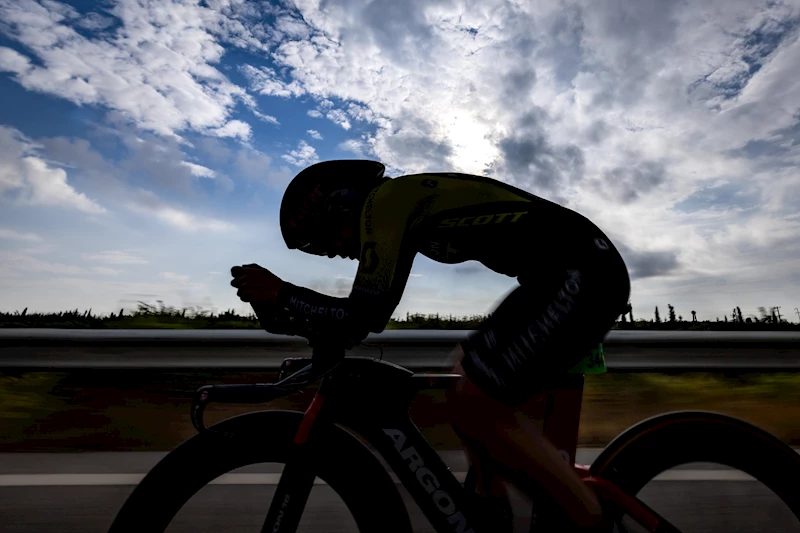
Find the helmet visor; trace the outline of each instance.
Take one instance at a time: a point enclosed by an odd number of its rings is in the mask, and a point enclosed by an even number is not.
[[[359,190],[351,188],[332,191],[321,204],[313,198],[303,205],[304,209],[297,214],[289,223],[294,229],[292,233],[292,243],[294,248],[315,255],[326,255],[334,248],[334,243],[341,239],[341,232],[344,227],[353,223],[356,218],[354,209],[357,206],[353,203],[361,194]],[[313,212],[305,206],[317,204]]]
[[[322,213],[308,216],[303,222],[301,231],[295,233],[293,243],[295,248],[313,255],[327,255],[334,251],[335,244],[342,239],[343,229],[353,223],[349,213],[343,212],[339,213]]]

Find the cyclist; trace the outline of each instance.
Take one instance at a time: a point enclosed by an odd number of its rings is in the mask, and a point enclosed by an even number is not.
[[[525,403],[545,384],[549,374],[570,369],[600,342],[627,304],[631,286],[626,265],[608,237],[583,215],[494,179],[458,173],[428,173],[389,178],[382,163],[365,160],[340,160],[317,163],[301,171],[285,190],[280,210],[280,227],[287,246],[311,254],[360,260],[350,296],[335,298],[285,282],[255,263],[232,268],[233,284],[241,301],[250,302],[265,329],[274,333],[291,333],[313,338],[336,336],[350,348],[372,332],[382,332],[402,296],[416,253],[449,265],[475,259],[493,271],[516,278],[520,285],[510,292],[483,324],[454,350],[455,371],[464,376],[447,395],[450,420],[464,440],[479,442],[515,485],[532,496],[525,482],[535,478],[569,514],[578,530],[610,531],[612,526],[605,518],[595,493],[583,483],[523,411]],[[484,491],[495,492],[503,489],[494,486]]]

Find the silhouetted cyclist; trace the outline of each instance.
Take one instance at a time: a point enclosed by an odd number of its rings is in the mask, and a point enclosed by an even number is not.
[[[465,375],[447,395],[448,419],[466,440],[479,442],[515,485],[531,495],[525,480],[536,479],[570,515],[578,529],[612,531],[595,494],[577,475],[526,414],[525,403],[546,384],[549,376],[567,371],[596,347],[627,305],[630,289],[627,267],[609,238],[588,219],[573,211],[491,178],[455,173],[429,173],[388,178],[383,164],[362,159],[321,162],[302,170],[287,187],[280,210],[280,225],[287,247],[312,254],[360,260],[351,293],[347,298],[331,297],[284,281],[256,264],[233,267],[233,285],[242,301],[251,303],[264,328],[271,332],[300,334],[309,338],[337,338],[350,348],[372,332],[382,332],[401,298],[417,252],[440,263],[455,264],[474,259],[497,273],[517,278],[519,286],[509,293],[484,323],[454,350],[455,372]],[[493,493],[504,489],[498,485],[478,490]],[[475,449],[470,447],[471,460],[476,461]]]

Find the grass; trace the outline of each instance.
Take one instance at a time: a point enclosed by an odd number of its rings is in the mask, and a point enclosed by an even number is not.
[[[189,407],[193,391],[204,383],[261,382],[273,380],[275,375],[234,372],[214,373],[134,371],[81,371],[68,373],[42,372],[0,376],[0,452],[105,450],[110,451],[168,450],[195,434],[189,418]],[[761,427],[792,445],[800,446],[800,376],[793,374],[751,374],[734,377],[705,374],[688,374],[673,376],[653,374],[606,374],[587,376],[581,421],[580,442],[582,446],[603,446],[621,431],[646,418],[662,412],[686,409],[712,410],[741,418]],[[436,406],[444,401],[441,391],[426,391],[419,394],[412,406],[411,416],[433,445],[440,449],[457,448],[459,444],[451,429],[436,417]],[[208,418],[212,421],[256,409],[271,408],[304,409],[314,391],[308,390],[301,394],[281,399],[265,406],[211,405]]]

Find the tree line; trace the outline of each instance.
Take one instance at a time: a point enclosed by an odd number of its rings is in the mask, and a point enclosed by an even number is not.
[[[193,307],[178,309],[157,301],[157,306],[139,301],[136,310],[128,311],[121,309],[118,313],[94,314],[91,309],[83,311],[77,309],[55,313],[28,313],[26,309],[10,313],[0,312],[0,328],[69,328],[92,329],[110,328],[125,329],[131,328],[216,329],[260,329],[260,324],[254,314],[240,315],[231,309],[222,311],[206,310],[200,307]],[[635,316],[631,304],[617,320],[612,329],[701,330],[800,330],[800,325],[788,321],[780,311],[780,307],[757,307],[758,314],[744,315],[740,307],[734,307],[729,314],[725,314],[712,320],[698,320],[695,310],[688,311],[692,317],[685,317],[671,304],[667,304],[667,318],[662,319],[659,307],[655,307],[652,317],[642,318]],[[491,314],[459,316],[438,313],[432,314],[406,313],[405,317],[392,318],[387,325],[387,329],[474,329]]]

